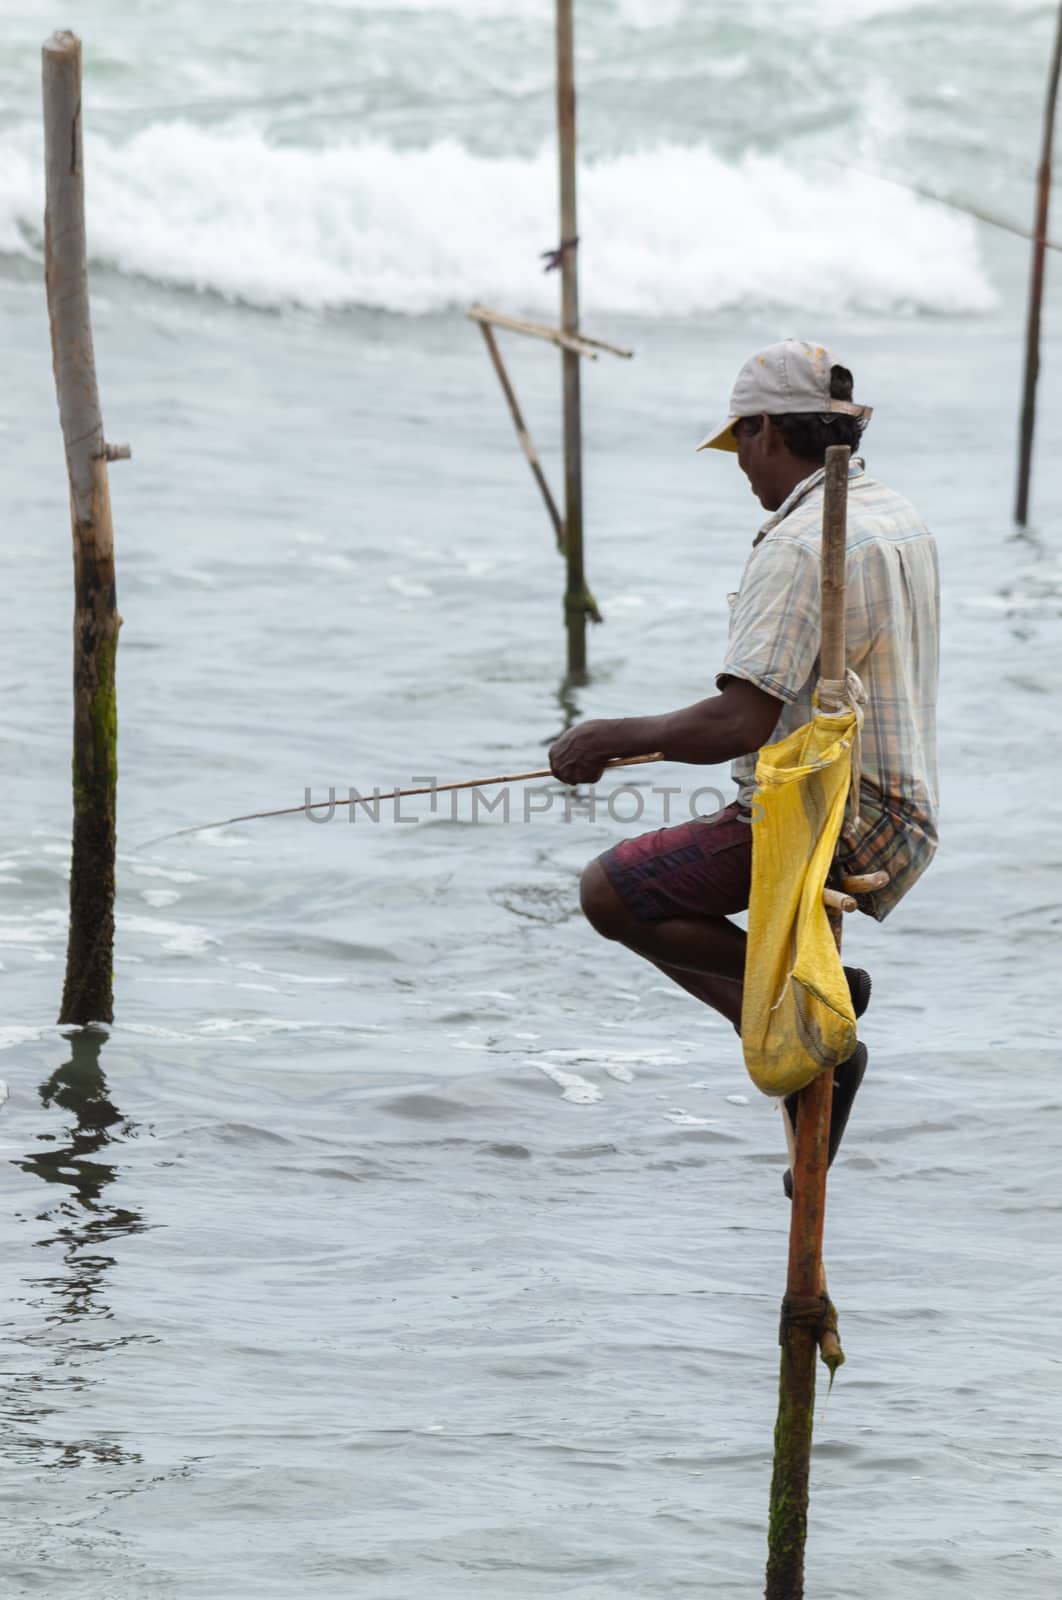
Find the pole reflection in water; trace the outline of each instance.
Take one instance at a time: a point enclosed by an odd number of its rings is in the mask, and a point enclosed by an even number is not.
[[[108,1035],[95,1030],[69,1034],[70,1057],[38,1088],[42,1106],[68,1114],[63,1133],[41,1132],[37,1147],[14,1164],[55,1187],[49,1205],[36,1218],[54,1229],[36,1241],[38,1248],[60,1254],[63,1270],[33,1278],[28,1286],[48,1292],[30,1302],[45,1321],[25,1342],[51,1354],[48,1368],[25,1373],[16,1387],[12,1420],[22,1428],[21,1445],[48,1465],[77,1466],[86,1461],[128,1462],[140,1459],[111,1439],[99,1436],[68,1441],[42,1436],[42,1424],[54,1429],[56,1418],[70,1410],[76,1396],[92,1384],[90,1361],[128,1342],[127,1336],[102,1337],[87,1325],[110,1321],[114,1316],[105,1298],[107,1272],[116,1262],[105,1246],[116,1237],[141,1231],[146,1226],[138,1209],[108,1204],[106,1192],[118,1169],[100,1154],[136,1135],[136,1125],[124,1118],[111,1099],[100,1059]]]

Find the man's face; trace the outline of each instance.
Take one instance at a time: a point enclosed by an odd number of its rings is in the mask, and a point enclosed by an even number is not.
[[[769,417],[764,416],[757,418],[742,418],[734,425],[733,434],[737,443],[738,462],[749,481],[751,489],[765,509],[772,512],[778,509],[784,496],[779,496],[776,481],[776,431]]]

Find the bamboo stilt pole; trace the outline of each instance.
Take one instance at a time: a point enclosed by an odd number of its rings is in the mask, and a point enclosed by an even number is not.
[[[45,270],[55,378],[70,487],[75,582],[72,872],[66,973],[59,1022],[76,1024],[113,1020],[112,966],[113,958],[117,771],[115,661],[120,618],[116,608],[113,538],[107,460],[119,456],[105,445],[95,369],[87,277],[81,108],[81,43],[74,34],[60,31],[43,44],[42,63],[46,175]]]
[[[554,500],[505,366],[491,326],[485,321],[480,321],[480,326],[490,358],[507,402],[519,442],[538,486],[554,529],[558,550],[564,553],[564,527],[562,518]]]
[[[1027,526],[1033,444],[1035,429],[1036,395],[1040,364],[1040,335],[1050,201],[1054,133],[1062,60],[1062,5],[1060,5],[1053,56],[1050,66],[1042,136],[1041,156],[1037,177],[1037,190],[1027,323],[1015,520],[1020,527]]]
[[[797,1121],[787,1283],[780,1328],[781,1366],[771,1495],[766,1600],[803,1600],[809,1476],[812,1441],[816,1359],[827,1309],[822,1253],[833,1070],[820,1073],[801,1093]],[[840,445],[827,450],[822,557],[822,633],[819,670],[823,679],[845,679],[845,542],[849,449]],[[840,947],[840,917],[832,923]]]
[[[567,678],[572,685],[586,682],[586,646],[587,590],[584,567],[583,528],[580,357],[568,348],[562,354],[565,485],[565,544],[567,580],[564,606],[567,632]],[[573,0],[556,0],[557,114],[559,157],[560,214],[561,330],[568,335],[577,335],[579,326],[578,278],[578,233],[576,191],[576,148],[573,13]]]

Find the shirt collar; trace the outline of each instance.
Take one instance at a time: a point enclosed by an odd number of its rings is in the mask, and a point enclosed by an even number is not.
[[[821,467],[797,484],[783,503],[759,530],[753,545],[758,545],[764,537],[780,524],[805,498],[823,483],[825,476],[825,467]],[[865,474],[865,462],[862,457],[853,456],[850,461],[848,475],[850,483]]]

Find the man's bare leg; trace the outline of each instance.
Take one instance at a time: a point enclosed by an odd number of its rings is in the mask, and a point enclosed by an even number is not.
[[[593,861],[584,872],[581,887],[582,910],[599,934],[621,943],[650,962],[685,991],[722,1014],[740,1032],[746,933],[723,916],[698,919],[676,918],[657,923],[642,923],[628,911],[599,862]],[[832,1163],[866,1067],[867,1048],[858,1042],[852,1056],[835,1070],[829,1156]],[[792,1166],[797,1099],[794,1094],[783,1103],[787,1141]],[[870,994],[869,979],[861,973],[865,983],[856,1012],[860,1015]],[[792,1195],[791,1169],[783,1176],[787,1195]]]
[[[740,1034],[743,985],[735,980],[706,975],[700,975],[656,962],[654,963],[663,974],[688,993],[724,1016]]]
[[[633,916],[620,898],[600,864],[596,860],[587,867],[582,878],[581,901],[584,914],[601,936],[620,942],[658,967],[669,979],[740,1027],[746,936],[744,931],[723,917],[670,919],[659,923],[643,923]]]

